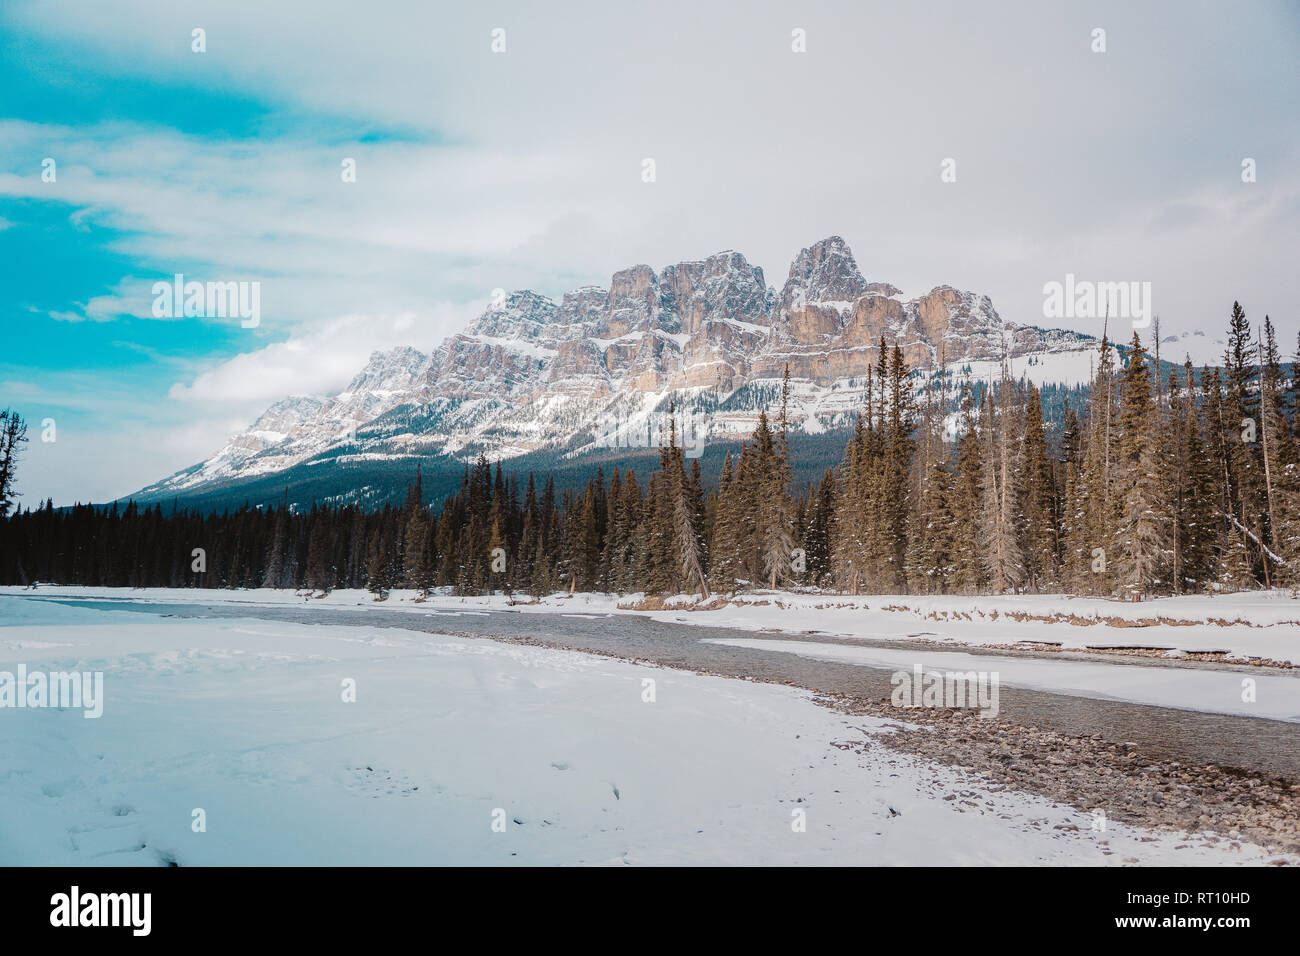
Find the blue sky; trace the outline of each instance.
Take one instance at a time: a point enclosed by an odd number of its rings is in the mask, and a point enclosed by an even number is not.
[[[58,440],[42,443],[37,426],[19,479],[25,502],[102,500],[129,492],[208,455],[279,396],[339,390],[372,350],[407,344],[427,351],[483,308],[496,287],[560,294],[638,261],[661,266],[733,247],[748,255],[778,287],[797,249],[834,232],[847,238],[867,279],[892,281],[914,295],[942,282],[987,293],[1008,320],[1041,324],[1041,285],[1071,272],[1104,280],[1150,280],[1164,329],[1220,331],[1234,297],[1256,322],[1268,311],[1295,348],[1300,207],[1299,16],[1295,3],[1062,4],[838,3],[482,4],[471,10],[425,2],[120,2],[8,0],[0,9],[0,308],[6,346],[0,354],[0,404],[16,405],[34,425],[54,418]],[[236,319],[154,319],[149,287],[179,271],[196,280],[261,282],[262,325],[245,330]],[[659,180],[649,187],[639,177],[642,158],[655,157]],[[938,166],[955,156],[959,180],[942,185]],[[1256,158],[1258,182],[1240,183],[1240,161]],[[341,160],[357,160],[357,183],[340,181]],[[791,53],[793,28],[807,31],[807,54]],[[507,52],[490,51],[491,30],[506,29]],[[1089,49],[1094,28],[1107,29],[1107,52]],[[57,160],[57,181],[41,182],[43,158]],[[206,29],[207,52],[191,51],[193,28]]]

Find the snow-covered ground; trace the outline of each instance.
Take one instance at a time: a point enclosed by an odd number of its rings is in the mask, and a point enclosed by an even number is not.
[[[1266,657],[1300,664],[1300,598],[1285,590],[1161,598],[1138,603],[1055,594],[995,596],[848,595],[760,590],[700,603],[696,595],[668,599],[660,610],[636,610],[645,598],[642,594],[557,593],[536,601],[526,595],[457,596],[441,591],[420,602],[413,591],[395,589],[383,603],[364,590],[337,590],[326,594],[264,589],[97,588],[43,585],[35,593],[18,586],[0,586],[0,594],[84,599],[119,598],[160,603],[256,604],[342,606],[372,606],[416,612],[504,609],[543,613],[577,609],[595,613],[630,612],[681,623],[883,639],[923,639],[974,645],[1000,645],[1018,642],[1060,642],[1065,648],[1158,646],[1187,652],[1224,651],[1232,658]]]
[[[89,720],[77,709],[0,709],[0,864],[623,864],[1252,863],[1270,858],[1257,848],[1173,834],[1152,834],[1111,821],[1101,833],[1081,811],[982,784],[960,771],[928,765],[871,742],[889,729],[880,721],[837,714],[795,689],[660,669],[585,654],[383,628],[131,615],[0,596],[0,670],[103,671],[103,715]],[[207,832],[193,832],[193,812],[203,809]],[[343,701],[345,681],[355,681],[356,702]]]
[[[1223,652],[1226,660],[1261,658],[1293,664],[1300,661],[1300,603],[1288,591],[1274,591],[1211,597],[1191,596],[1135,603],[1054,595],[992,596],[851,596],[773,592],[748,593],[714,610],[651,612],[663,620],[747,629],[822,634],[828,637],[915,640],[973,646],[1058,645],[1063,649],[1114,648],[1163,648],[1174,658],[1182,654]]]
[[[362,590],[338,590],[325,595],[283,590],[140,589],[44,587],[35,592],[0,587],[0,596],[21,594],[89,600],[105,598],[156,603],[366,608],[399,611],[446,621],[452,631],[455,617],[508,609],[516,612],[576,616],[635,614],[670,623],[800,635],[800,642],[765,639],[718,642],[758,649],[796,653],[805,657],[891,669],[930,668],[997,672],[1002,685],[1197,711],[1300,722],[1300,670],[1260,666],[1244,674],[1240,665],[1256,657],[1284,663],[1300,660],[1300,602],[1281,590],[1223,597],[1185,597],[1140,603],[1048,596],[983,597],[847,596],[761,591],[699,605],[694,597],[680,597],[658,610],[634,610],[643,600],[642,595],[555,594],[536,602],[499,595],[463,597],[440,592],[421,602],[414,591],[394,591],[381,603]],[[1134,658],[1102,655],[1093,662],[1039,655],[1029,658],[1004,654],[973,656],[934,649],[933,644],[957,647],[1019,647],[1023,649],[1169,648],[1153,656],[1175,662],[1188,654],[1222,651],[1222,668],[1205,663],[1189,668],[1134,664]],[[837,642],[845,638],[909,642],[895,650]],[[1252,693],[1243,693],[1247,677],[1253,684]]]

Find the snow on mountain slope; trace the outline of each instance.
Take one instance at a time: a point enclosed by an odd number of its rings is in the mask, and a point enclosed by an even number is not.
[[[163,492],[194,488],[242,474],[265,474],[283,470],[320,451],[350,439],[357,428],[402,403],[414,400],[419,376],[427,367],[430,357],[413,348],[402,347],[386,352],[373,352],[366,365],[344,391],[333,397],[291,396],[272,404],[246,432],[236,435],[210,459],[147,488],[145,492]]]
[[[576,451],[614,445],[655,446],[671,401],[698,438],[742,435],[751,430],[760,410],[778,401],[781,375],[788,364],[793,384],[792,421],[811,435],[847,423],[863,402],[866,370],[877,361],[880,341],[899,345],[911,366],[934,369],[941,362],[960,377],[990,378],[998,374],[1002,355],[1011,355],[1015,373],[1037,382],[1086,383],[1097,342],[1080,333],[1016,325],[1000,318],[989,297],[943,285],[910,300],[888,282],[867,282],[843,239],[834,235],[799,252],[779,293],[766,284],[763,272],[734,250],[656,270],[641,264],[614,273],[608,289],[589,285],[565,294],[559,303],[531,291],[515,291],[427,355],[410,346],[374,354],[346,390],[333,397],[287,397],[210,458],[141,491],[142,496],[161,496],[238,478],[279,472],[329,450],[370,457],[442,454],[469,459],[481,451],[498,460],[549,447]]]
[[[1219,365],[1223,364],[1227,343],[1225,335],[1220,332],[1207,333],[1200,330],[1185,331],[1177,335],[1171,334],[1162,336],[1160,342],[1161,359],[1180,365],[1189,357],[1196,367],[1208,365]]]

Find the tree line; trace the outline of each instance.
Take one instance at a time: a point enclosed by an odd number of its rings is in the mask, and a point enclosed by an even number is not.
[[[332,588],[451,590],[461,594],[575,591],[724,594],[746,588],[800,586],[855,593],[973,594],[1061,591],[1128,598],[1300,584],[1300,394],[1283,366],[1270,319],[1255,334],[1234,302],[1223,367],[1163,369],[1136,333],[1123,351],[1102,336],[1088,397],[1080,412],[1067,406],[1060,421],[1046,419],[1037,386],[1013,377],[1005,360],[1000,379],[983,388],[958,380],[943,367],[926,375],[908,367],[898,346],[880,340],[877,362],[867,369],[865,397],[841,461],[808,487],[794,488],[790,473],[787,370],[774,420],[762,409],[753,432],[706,492],[698,459],[686,459],[672,412],[657,466],[642,480],[632,469],[597,470],[583,489],[557,493],[553,479],[508,474],[482,456],[464,471],[459,490],[433,509],[425,501],[419,467],[403,504],[369,511],[356,504],[322,504],[252,508],[209,515],[159,505],[22,509],[0,521],[0,580],[110,586]]]

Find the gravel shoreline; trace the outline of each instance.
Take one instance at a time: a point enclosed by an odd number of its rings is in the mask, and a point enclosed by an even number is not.
[[[582,650],[600,656],[714,676],[795,687],[812,692],[816,703],[852,716],[869,716],[895,722],[892,732],[871,734],[868,741],[848,745],[860,750],[877,743],[906,754],[949,767],[964,768],[993,792],[1009,789],[1033,794],[1087,813],[1103,811],[1107,819],[1154,830],[1180,832],[1203,842],[1233,846],[1247,841],[1279,855],[1269,863],[1290,866],[1300,855],[1300,785],[1281,777],[1212,764],[1189,765],[1143,755],[1132,744],[1107,742],[1098,735],[1074,735],[982,717],[974,710],[896,707],[887,699],[828,693],[793,682],[742,676],[598,650]],[[456,637],[488,639],[568,651],[576,650],[563,644],[515,635],[461,632]]]
[[[1147,757],[1129,744],[1107,742],[1098,735],[1072,735],[983,718],[973,711],[917,708],[901,712],[888,702],[822,693],[817,701],[844,713],[905,721],[892,733],[871,738],[888,747],[947,766],[966,768],[988,783],[1032,793],[1086,812],[1103,811],[1106,818],[1147,828],[1203,835],[1210,843],[1247,841],[1279,854],[1300,855],[1300,786],[1281,778],[1209,764],[1194,766]]]

